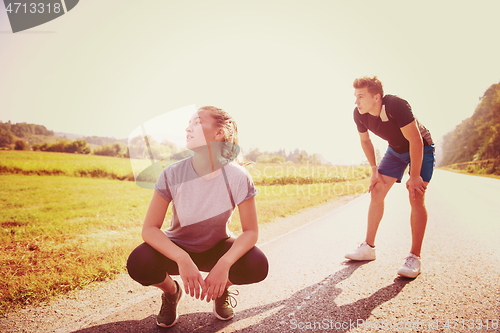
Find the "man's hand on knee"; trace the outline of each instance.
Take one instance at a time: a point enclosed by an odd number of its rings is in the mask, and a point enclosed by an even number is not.
[[[377,183],[380,183],[385,186],[387,185],[386,181],[383,178],[379,173],[377,168],[373,168],[372,171],[371,182],[369,188],[369,192],[371,192],[375,187]]]
[[[416,199],[416,195],[418,194],[422,196],[424,195],[427,187],[427,185],[423,180],[421,176],[415,176],[411,177],[410,175],[410,179],[406,182],[406,187],[408,190],[410,194],[411,199],[414,200]]]

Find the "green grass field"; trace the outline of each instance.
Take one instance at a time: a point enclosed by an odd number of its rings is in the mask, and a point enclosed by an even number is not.
[[[49,152],[15,151],[0,151],[0,174],[46,175],[60,175],[81,177],[104,178],[126,180],[134,181],[130,160],[126,158],[117,158],[102,156],[73,154]]]
[[[0,154],[0,274],[0,312],[4,312],[29,304],[35,304],[66,292],[79,289],[93,282],[105,280],[125,271],[125,263],[129,253],[141,242],[141,226],[154,190],[140,188],[132,181],[122,181],[106,177],[101,171],[96,178],[74,170],[105,170],[116,175],[126,175],[131,173],[130,162],[126,159],[43,152],[2,152]],[[335,182],[319,182],[319,171],[308,165],[301,169],[303,179],[315,179],[315,182],[302,184],[280,180],[280,176],[286,165],[256,165],[248,168],[256,179],[272,179],[285,185],[256,185],[259,193],[256,199],[260,223],[272,222],[278,217],[297,213],[301,209],[319,204],[343,195],[361,194],[366,191],[369,181],[364,169],[330,167],[325,173],[333,178],[336,172],[341,174]],[[237,235],[240,231],[239,216],[235,212],[230,227]],[[165,220],[170,221],[170,208]],[[61,170],[63,175],[53,170]],[[169,227],[166,221],[164,228]]]
[[[0,151],[0,174],[45,175],[54,175],[114,179],[134,181],[131,163],[129,159],[100,156],[47,152],[15,151]],[[298,184],[332,183],[369,177],[369,168],[358,166],[342,166],[304,165],[283,163],[285,164],[251,164],[248,169],[256,185],[275,185]],[[143,164],[145,168],[151,164],[146,160],[134,160],[136,164]]]
[[[132,248],[140,243],[140,232],[142,223],[152,192],[138,187],[132,182],[123,182],[112,180],[69,177],[8,175],[0,177],[1,234],[0,239],[0,310],[15,305],[27,304],[78,288],[91,282],[103,280],[123,271],[126,256]]]
[[[315,165],[303,164],[305,165],[283,163],[285,164],[254,164],[249,166],[248,169],[256,185],[279,185],[296,184],[300,185],[304,184],[333,183],[361,179],[369,177],[370,173],[369,168],[361,166],[335,166]]]

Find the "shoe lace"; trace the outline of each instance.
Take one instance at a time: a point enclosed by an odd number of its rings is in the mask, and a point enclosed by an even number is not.
[[[412,268],[414,263],[416,263],[416,258],[412,257],[407,257],[405,262],[405,266]]]
[[[237,290],[233,290],[229,291],[228,289],[227,296],[227,297],[224,303],[233,308],[235,308],[237,305],[237,301],[235,297],[239,295],[239,291]]]
[[[161,316],[165,315],[165,313],[172,310],[175,306],[176,302],[174,298],[177,294],[175,294],[170,296],[168,295],[164,295],[166,296],[162,297],[162,305],[160,310],[160,314]]]

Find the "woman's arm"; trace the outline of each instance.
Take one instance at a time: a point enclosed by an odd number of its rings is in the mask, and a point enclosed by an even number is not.
[[[258,239],[258,226],[257,211],[254,197],[253,197],[239,204],[238,207],[242,228],[242,233],[236,239],[229,250],[219,259],[217,263],[210,272],[205,281],[206,289],[202,291],[201,300],[207,295],[207,302],[221,296],[228,282],[228,276],[230,267],[247,252],[254,247]]]
[[[176,262],[179,267],[179,273],[183,282],[186,293],[199,299],[200,289],[204,289],[204,281],[200,272],[188,254],[169,239],[161,229],[168,207],[170,203],[155,191],[147,212],[142,231],[142,236],[143,240],[159,252]]]

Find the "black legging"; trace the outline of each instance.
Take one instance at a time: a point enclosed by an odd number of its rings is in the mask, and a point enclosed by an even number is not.
[[[130,255],[127,262],[127,267],[129,275],[136,281],[145,286],[162,283],[166,277],[166,272],[170,275],[179,275],[179,270],[176,262],[166,257],[148,244],[144,243],[136,248]],[[259,282],[265,279],[268,273],[268,262],[266,257],[262,251],[256,247],[253,247],[232,265],[229,271],[229,279],[232,284],[239,285],[250,284]],[[217,262],[230,248],[234,241],[233,237],[219,242],[212,248],[204,252],[199,253],[186,251],[190,256],[200,271],[209,272],[214,267]]]

